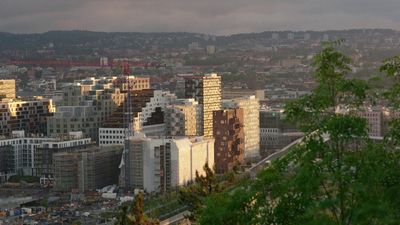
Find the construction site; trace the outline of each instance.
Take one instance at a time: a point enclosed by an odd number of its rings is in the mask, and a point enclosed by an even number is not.
[[[55,182],[55,191],[69,192],[79,190],[79,193],[84,193],[85,191],[94,190],[118,183],[119,172],[119,168],[118,168],[122,154],[122,147],[117,146],[105,147],[92,146],[92,147],[72,152],[60,152],[53,155],[54,174]]]

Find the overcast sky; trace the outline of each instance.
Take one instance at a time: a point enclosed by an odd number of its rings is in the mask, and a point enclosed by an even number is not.
[[[218,35],[248,32],[256,32],[276,30],[317,30],[359,28],[392,28],[400,30],[400,0],[0,0],[0,31],[24,33],[41,32],[52,30],[73,30],[71,29],[102,31],[151,32],[164,32],[168,31],[209,33]]]

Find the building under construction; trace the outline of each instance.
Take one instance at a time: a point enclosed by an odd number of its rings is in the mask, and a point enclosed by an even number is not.
[[[54,173],[53,154],[60,152],[75,152],[95,146],[93,142],[92,142],[90,138],[84,138],[81,136],[75,139],[69,138],[65,140],[60,140],[48,141],[44,143],[40,146],[35,149],[34,154],[34,165],[32,169],[32,175],[39,177],[43,177],[54,178]]]
[[[118,183],[119,169],[119,164],[121,159],[123,148],[116,146],[102,148],[95,146],[89,148],[80,150],[75,152],[58,152],[53,155],[55,186],[55,190],[69,192],[74,189],[78,189],[80,193],[90,190],[94,190],[99,188]]]

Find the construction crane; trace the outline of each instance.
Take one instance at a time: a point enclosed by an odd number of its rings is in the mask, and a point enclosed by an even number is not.
[[[133,86],[130,77],[130,65],[128,61],[124,61],[122,65],[122,74],[124,79],[126,83],[126,96],[124,106],[124,120],[125,138],[124,149],[123,154],[124,154],[123,158],[124,168],[124,177],[123,177],[125,184],[125,188],[129,187],[131,182],[130,181],[129,171],[131,167],[130,164],[130,158],[129,156],[131,148],[130,137],[134,135],[133,126],[133,120],[132,99],[132,94]]]

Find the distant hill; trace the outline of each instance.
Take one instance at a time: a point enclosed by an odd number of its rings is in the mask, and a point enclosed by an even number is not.
[[[390,38],[399,39],[399,32],[388,29],[359,29],[357,30],[311,31],[305,31],[297,32],[287,31],[237,34],[228,36],[215,36],[203,34],[191,33],[147,33],[109,32],[75,31],[50,31],[45,33],[29,34],[24,34],[0,33],[0,51],[15,50],[25,51],[43,49],[50,46],[50,42],[58,52],[74,53],[74,51],[87,51],[95,49],[134,49],[139,50],[157,47],[162,49],[177,48],[187,48],[188,44],[193,42],[197,42],[202,46],[209,44],[216,45],[220,48],[233,46],[240,47],[253,46],[270,42],[279,42],[304,40],[307,33],[307,39],[311,40],[320,40],[327,36],[332,39],[339,38],[344,38],[351,41],[372,41],[376,39]]]

